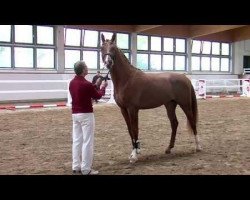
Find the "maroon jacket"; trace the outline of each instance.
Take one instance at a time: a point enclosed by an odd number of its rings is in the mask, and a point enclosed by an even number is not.
[[[92,83],[88,81],[82,76],[78,76],[76,75],[71,81],[69,86],[69,90],[72,98],[72,113],[93,113],[92,98],[96,99],[100,99],[101,97],[105,95],[105,88],[101,88],[98,92],[95,87]]]

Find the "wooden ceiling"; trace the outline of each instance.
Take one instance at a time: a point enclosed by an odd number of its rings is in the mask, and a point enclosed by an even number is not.
[[[250,25],[68,25],[65,27],[75,28],[79,28],[91,30],[110,31],[126,32],[130,33],[135,32],[139,34],[146,34],[159,36],[172,37],[179,37],[190,38],[200,40],[216,41],[223,42],[234,42],[239,41],[246,40],[250,39]]]

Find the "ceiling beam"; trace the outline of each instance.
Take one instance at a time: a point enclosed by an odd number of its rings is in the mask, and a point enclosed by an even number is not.
[[[239,28],[246,26],[247,25],[191,25],[189,28],[189,34],[190,38],[194,38],[206,35],[208,35],[212,34],[229,30]]]
[[[247,26],[233,30],[233,41],[236,42],[236,41],[249,40],[250,38],[250,26]]]
[[[134,31],[138,33],[148,30],[156,28],[161,26],[163,25],[136,25],[134,29]]]

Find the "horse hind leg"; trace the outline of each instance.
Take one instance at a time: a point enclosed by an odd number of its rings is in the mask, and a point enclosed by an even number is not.
[[[199,138],[197,134],[197,128],[195,120],[194,122],[194,117],[192,112],[190,108],[189,110],[189,107],[180,105],[180,106],[184,112],[188,120],[190,127],[192,130],[195,138],[196,150],[198,152],[200,152],[202,150],[202,146],[201,146]]]
[[[178,121],[177,119],[175,110],[176,110],[177,103],[173,101],[171,101],[171,102],[166,105],[165,105],[167,112],[167,114],[171,124],[171,129],[172,129],[170,142],[168,147],[165,152],[167,154],[171,153],[171,149],[174,147],[175,143],[176,134],[178,125]]]

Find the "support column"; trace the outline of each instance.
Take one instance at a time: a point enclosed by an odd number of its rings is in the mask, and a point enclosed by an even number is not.
[[[64,26],[57,26],[55,27],[56,31],[56,62],[57,60],[56,65],[57,73],[64,73],[65,69],[65,60],[64,43]]]
[[[137,63],[137,33],[132,33],[131,36],[131,64],[136,67]]]

